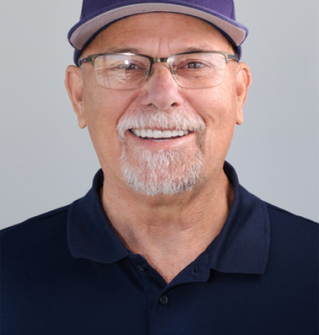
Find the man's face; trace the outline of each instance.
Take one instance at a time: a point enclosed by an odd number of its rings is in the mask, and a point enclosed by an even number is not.
[[[129,90],[118,90],[102,88],[97,84],[92,64],[82,64],[82,73],[68,77],[66,83],[74,82],[68,88],[81,127],[87,126],[104,173],[105,179],[122,187],[127,184],[134,189],[147,195],[166,194],[173,194],[196,187],[200,187],[213,180],[221,171],[233,134],[235,125],[242,123],[242,109],[249,83],[249,74],[245,66],[235,64],[231,61],[227,66],[224,82],[215,88],[193,89],[179,87],[165,63],[153,64],[152,73],[141,88]],[[234,52],[229,43],[220,33],[209,24],[195,18],[183,15],[166,13],[154,13],[133,16],[116,22],[99,34],[84,52],[81,58],[93,54],[111,52],[130,52],[144,54],[153,57],[168,57],[174,54],[197,50]],[[159,130],[165,132],[166,139],[156,139]],[[148,132],[146,137],[142,138],[138,136],[142,130]],[[176,134],[176,130],[183,131]]]

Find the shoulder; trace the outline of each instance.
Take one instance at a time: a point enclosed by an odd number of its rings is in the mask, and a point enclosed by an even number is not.
[[[66,228],[68,214],[70,206],[66,206],[29,219],[19,224],[4,229],[0,232],[1,244],[1,252],[2,256],[1,265],[2,269],[7,268],[21,268],[26,269],[33,262],[45,262],[46,260],[53,259],[56,255],[68,251]]]
[[[315,222],[300,216],[294,214],[270,204],[266,203],[270,222],[270,258],[271,262],[281,268],[281,273],[283,273],[285,268],[286,270],[294,268],[296,271],[294,276],[301,276],[306,274],[310,277],[317,278],[318,264],[319,232],[319,225]]]
[[[303,217],[291,213],[285,210],[268,203],[265,203],[268,211],[269,217],[272,227],[280,231],[284,231],[285,233],[289,233],[289,231],[294,232],[298,231],[299,232],[303,232],[303,234],[311,234],[319,231],[319,224],[313,221]],[[317,235],[313,237],[318,237]]]
[[[0,231],[2,243],[13,238],[16,239],[24,239],[27,237],[33,237],[33,239],[37,239],[39,236],[39,234],[42,234],[47,231],[51,231],[52,229],[56,229],[62,225],[66,222],[69,206],[66,206],[59,208],[40,215],[34,217],[27,220],[23,222],[9,227],[4,229]]]

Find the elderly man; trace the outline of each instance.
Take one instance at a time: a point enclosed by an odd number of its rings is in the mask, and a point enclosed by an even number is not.
[[[248,65],[239,62],[241,46],[247,35],[247,28],[235,21],[233,0],[188,1],[126,1],[84,0],[81,21],[70,30],[69,39],[75,49],[75,66],[67,67],[65,83],[80,127],[88,129],[101,166],[87,195],[73,204],[32,219],[3,232],[3,246],[6,256],[3,266],[2,321],[4,334],[214,334],[317,334],[318,227],[314,222],[295,216],[262,201],[240,186],[234,169],[224,161],[236,126],[243,122],[243,109],[251,79]]]

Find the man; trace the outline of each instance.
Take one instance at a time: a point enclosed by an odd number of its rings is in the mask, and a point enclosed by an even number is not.
[[[261,201],[239,185],[235,171],[225,160],[236,124],[243,122],[243,109],[251,79],[248,65],[239,62],[241,46],[247,35],[247,28],[235,21],[233,1],[185,2],[94,1],[84,0],[80,22],[70,30],[69,39],[75,50],[75,66],[67,67],[65,84],[81,128],[88,127],[101,167],[94,179],[93,186],[86,196],[70,205],[27,221],[3,232],[3,251],[6,255],[2,268],[3,275],[2,314],[3,334],[312,334],[317,332],[318,227],[315,223],[293,215]]]

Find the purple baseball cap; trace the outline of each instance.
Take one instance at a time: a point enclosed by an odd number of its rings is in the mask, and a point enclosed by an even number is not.
[[[233,0],[159,0],[155,1],[149,0],[83,0],[81,16],[79,22],[71,28],[68,35],[68,39],[71,45],[75,48],[74,57],[74,61],[76,65],[82,52],[95,37],[101,31],[111,24],[119,20],[130,16],[144,13],[159,12],[167,12],[188,15],[201,19],[211,24],[221,32],[231,42],[235,49],[239,58],[241,55],[241,46],[248,34],[248,29],[243,25],[237,22],[235,16],[235,9]]]

